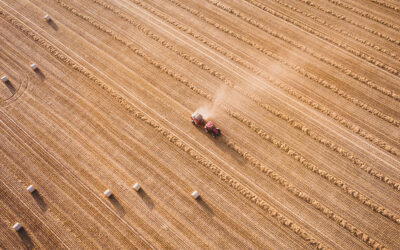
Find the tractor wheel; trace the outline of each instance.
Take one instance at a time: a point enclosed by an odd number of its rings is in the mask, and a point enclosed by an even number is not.
[[[192,119],[192,124],[195,125],[196,125],[194,121]]]

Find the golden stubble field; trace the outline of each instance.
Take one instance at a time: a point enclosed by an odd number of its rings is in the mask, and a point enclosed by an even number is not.
[[[285,249],[322,248],[339,249],[400,249],[400,4],[394,0],[161,0],[22,0],[14,1],[0,0],[0,75],[9,78],[0,84],[0,249],[41,248],[77,248]],[[190,115],[197,110],[221,129],[222,135],[215,139],[191,123]],[[23,226],[17,233],[12,227],[17,221]],[[190,197],[194,189],[200,193],[200,199]],[[113,194],[109,199],[102,193],[109,188]],[[26,190],[30,184],[37,189],[32,194]],[[138,192],[131,187],[138,182],[142,189]],[[39,69],[31,70],[31,63],[36,63]]]

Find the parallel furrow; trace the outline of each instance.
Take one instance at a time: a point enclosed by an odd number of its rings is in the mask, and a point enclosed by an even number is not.
[[[83,232],[81,227],[70,217],[68,215],[65,211],[61,211],[59,205],[53,203],[48,205],[51,207],[45,212],[50,214],[58,223],[62,224],[63,228],[67,229],[69,234],[70,234],[74,237],[73,240],[76,243],[81,246],[90,246],[95,247],[94,243],[90,241],[87,234]],[[0,156],[1,162],[6,163],[5,167],[9,171],[15,176],[17,177],[21,171],[19,166],[11,159],[7,156],[6,156],[2,150],[0,150]],[[100,247],[98,244],[96,247]],[[83,240],[86,241],[87,242],[83,242]]]
[[[290,146],[274,137],[258,126],[253,122],[247,119],[242,115],[236,112],[230,112],[231,116],[245,124],[262,138],[267,141],[273,144],[278,148],[283,151],[288,155],[296,160],[301,163],[304,167],[313,172],[317,174],[321,177],[327,180],[331,183],[340,188],[347,194],[351,196],[360,202],[374,211],[395,222],[400,225],[400,218],[382,206],[361,193],[350,186],[350,185],[325,171],[321,170],[316,166],[308,161],[303,156]]]
[[[130,113],[136,118],[142,121],[152,127],[174,145],[190,156],[201,165],[205,167],[239,193],[265,211],[282,225],[288,228],[312,246],[321,249],[326,248],[309,233],[299,226],[283,215],[253,192],[199,153],[176,136],[147,115],[139,110],[130,103],[122,96],[116,92],[81,65],[74,61],[66,55],[50,44],[44,39],[26,27],[15,18],[3,10],[0,10],[0,16],[19,30],[49,52],[60,61],[77,71],[85,76],[104,90],[111,96]],[[105,31],[109,31],[99,24],[95,23],[97,27],[104,29]],[[66,8],[65,4],[58,1]],[[92,20],[86,17],[88,21],[93,21]],[[138,54],[145,56],[142,52]],[[78,16],[80,14],[75,12]],[[85,16],[80,17],[85,18]]]
[[[270,14],[275,16],[304,30],[307,32],[316,36],[349,52],[354,55],[374,65],[387,72],[400,77],[399,71],[362,52],[342,42],[328,36],[314,29],[313,29],[306,25],[280,13],[256,1],[252,0],[244,0],[249,3],[265,11]],[[396,45],[400,45],[400,41],[392,39]]]
[[[400,155],[397,149],[389,145],[385,142],[358,126],[353,124],[337,113],[329,110],[328,108],[299,93],[289,86],[273,79],[269,76],[253,67],[250,63],[224,49],[224,48],[208,40],[190,28],[178,22],[153,8],[143,4],[141,1],[135,0],[131,0],[141,7],[150,12],[164,21],[174,26],[180,30],[193,37],[210,48],[216,51],[222,55],[248,69],[257,75],[267,80],[271,83],[313,108],[328,116],[346,128],[350,129],[352,132],[369,141],[375,145],[395,155]],[[292,121],[292,119],[282,115],[278,112],[273,112],[273,114],[287,121]],[[291,125],[298,129],[301,128],[296,123],[290,122]],[[331,146],[331,142],[325,145]],[[309,130],[300,129],[304,132]],[[265,103],[263,107],[266,107]]]
[[[383,207],[352,188],[347,184],[333,176],[325,172],[320,170],[314,165],[310,163],[305,159],[291,147],[268,134],[260,128],[255,126],[254,123],[240,115],[239,113],[231,111],[227,106],[224,105],[220,107],[232,117],[240,121],[253,130],[264,139],[273,144],[304,165],[308,169],[326,179],[330,182],[343,189],[348,194],[355,198],[363,204],[367,206],[376,212],[386,217],[395,222],[400,224],[400,219],[394,214]],[[131,18],[119,11],[115,7],[98,0],[92,0],[113,11],[125,19],[129,19],[131,23],[135,22]],[[391,180],[372,169],[371,171],[375,177],[389,184],[396,188],[400,188],[400,185],[391,181]],[[342,151],[352,159],[356,163],[362,163],[360,168],[366,171],[366,168],[370,169],[367,165],[346,151],[336,146],[338,151]],[[207,66],[199,61],[197,65],[207,67],[210,74],[214,73],[222,79],[226,79],[224,75],[216,71],[212,70]],[[226,80],[225,82],[231,87],[242,93],[246,92],[232,83]],[[208,94],[204,92],[197,93],[212,102],[213,98]],[[140,26],[144,30],[154,37],[158,37],[154,33]],[[246,95],[256,101],[258,100],[246,93]],[[227,142],[227,146],[231,146],[231,142]],[[301,127],[302,130],[308,128]],[[165,44],[169,44],[163,40]],[[170,48],[174,48],[171,44]],[[190,58],[194,59],[196,58],[192,57]]]
[[[400,31],[400,30],[399,26],[396,25],[386,21],[372,14],[357,8],[349,5],[338,0],[327,0],[330,2],[336,5],[348,10],[361,16],[374,21],[381,24],[386,26],[396,31]]]
[[[384,48],[370,41],[361,38],[356,36],[351,32],[348,32],[340,28],[329,23],[320,17],[307,12],[295,6],[289,4],[281,0],[273,0],[277,3],[291,10],[301,14],[335,31],[353,39],[354,40],[360,43],[368,46],[397,60],[398,61],[400,61],[400,57],[394,53],[394,52]]]
[[[372,247],[378,248],[382,248],[383,246],[375,240],[357,228],[340,216],[335,214],[334,212],[316,200],[312,198],[306,193],[299,190],[282,178],[270,170],[271,171],[267,172],[273,175],[266,175],[269,177],[273,176],[278,177],[273,180],[278,183],[297,197],[302,199],[329,218],[337,223],[344,228],[353,235],[361,240],[365,243]],[[229,140],[225,142],[225,143],[242,157],[249,161],[256,166],[260,164],[259,161],[252,157],[249,158],[249,153],[243,154],[243,150],[239,146]],[[89,21],[94,22],[91,18],[78,13],[73,7],[67,6],[63,3],[63,7],[68,8],[72,11],[74,11],[74,14],[81,16]],[[103,6],[110,8],[112,6],[104,4]],[[93,0],[98,3],[102,3],[101,1]],[[230,110],[225,108],[225,112]],[[387,209],[383,209],[386,213],[387,213]],[[262,166],[263,170],[267,167]],[[114,38],[118,36],[114,34]],[[205,95],[206,98],[210,95]],[[377,206],[381,209],[383,208]],[[391,215],[393,214],[389,212]]]
[[[93,198],[93,191],[89,190],[76,176],[70,176],[75,179],[74,184],[66,172],[72,173],[61,164],[58,164],[57,160],[53,161],[47,150],[43,148],[28,134],[23,130],[3,112],[3,117],[8,120],[6,125],[13,133],[15,139],[30,151],[36,157],[42,160],[41,162],[43,163],[41,167],[48,171],[45,176],[60,188],[70,197],[74,197],[73,202],[79,207],[83,208],[84,213],[88,213],[87,218],[94,218],[98,219],[92,222],[92,226],[85,228],[92,235],[100,235],[104,232],[110,232],[114,237],[118,237],[121,241],[121,243],[129,246],[133,246],[133,243],[113,224],[109,221],[114,219],[115,223],[115,218],[110,219],[105,211],[98,208],[99,204]],[[108,244],[104,247],[109,247],[113,244],[110,236]],[[143,241],[147,243],[146,247],[154,249],[149,243],[142,239]],[[78,211],[76,210],[70,212],[72,217]],[[0,9],[0,16],[3,17],[4,12]],[[137,244],[146,245],[141,242],[136,242]],[[14,18],[7,15],[6,18]],[[81,187],[83,186],[87,189],[85,190]],[[136,233],[133,229],[131,233]],[[97,220],[102,221],[100,224]],[[11,19],[15,21],[18,19]]]
[[[363,76],[361,76],[342,65],[338,63],[333,60],[323,56],[315,52],[311,49],[305,46],[300,44],[293,40],[263,25],[252,18],[243,14],[238,10],[228,6],[222,3],[217,0],[207,0],[207,1],[229,13],[238,17],[250,24],[264,31],[270,35],[275,37],[301,50],[319,60],[337,69],[341,72],[351,77],[361,83],[386,95],[400,102],[400,95],[379,85],[375,83]]]
[[[249,161],[254,167],[261,171],[267,176],[275,182],[282,186],[286,190],[291,193],[298,198],[304,201],[333,221],[345,229],[355,237],[359,239],[369,246],[375,249],[381,249],[385,248],[384,246],[372,238],[367,234],[363,232],[339,215],[321,203],[317,200],[313,198],[307,193],[297,188],[291,184],[284,178],[275,172],[271,169],[264,165],[256,158],[253,155],[237,145],[234,141],[226,141],[227,145],[245,159]],[[396,222],[400,224],[400,219],[397,217]],[[357,193],[356,191],[352,190],[352,192]],[[320,170],[316,171],[324,172]]]
[[[400,13],[400,7],[398,7],[394,5],[384,2],[386,1],[378,0],[369,0],[372,2],[379,5],[384,7],[395,11]]]
[[[397,127],[400,127],[400,121],[396,120],[390,116],[374,108],[352,96],[347,93],[336,86],[307,71],[301,67],[292,64],[286,61],[282,58],[253,41],[235,32],[224,26],[219,24],[211,19],[206,17],[198,11],[187,6],[175,0],[169,0],[170,2],[196,16],[203,21],[213,26],[227,34],[253,47],[264,54],[271,58],[292,69],[298,73],[309,79],[330,90],[334,93],[349,101],[355,105],[363,109],[387,122]]]
[[[327,9],[321,6],[314,3],[310,0],[296,0],[302,2],[317,9],[328,14],[353,25],[379,37],[384,39],[396,45],[400,45],[400,41],[387,35],[368,27],[362,24],[356,22],[350,19],[343,15],[334,12],[333,10]],[[253,1],[251,0],[245,0],[248,1]]]
[[[330,145],[329,148],[334,149],[335,152],[340,154],[348,159],[359,168],[390,186],[396,190],[400,190],[400,184],[393,181],[389,178],[375,170],[349,152],[348,152],[340,147],[316,134],[311,131],[307,132],[307,128],[303,126],[280,111],[275,110],[264,104],[256,97],[248,93],[247,92],[231,82],[221,73],[215,70],[212,70],[210,67],[199,61],[194,57],[185,56],[184,59],[189,58],[188,60],[192,62],[199,67],[214,76],[217,77],[230,87],[245,95],[254,101],[260,106],[274,114],[276,114],[280,117],[288,117],[291,123],[296,124],[298,128],[305,132],[308,135],[312,135],[313,139],[319,141],[319,142],[324,141],[324,145]],[[213,100],[212,96],[199,88],[195,86],[195,84],[181,75],[169,69],[164,65],[146,56],[148,62],[159,68],[162,72],[174,78],[196,93],[211,101]],[[75,9],[62,2],[63,7],[69,10],[76,15],[86,20],[91,23],[100,30],[108,34],[121,43],[129,48],[134,52],[139,51],[137,48],[133,48],[130,42],[120,37],[114,32],[108,29],[91,18],[80,13]],[[171,45],[163,40],[159,40],[163,45],[167,46],[178,54],[181,54]],[[146,29],[147,33],[152,35],[152,37],[158,37],[153,33]],[[104,4],[104,7],[109,8],[114,8],[110,5]],[[102,3],[102,1],[96,0],[92,0],[98,3]],[[225,110],[228,114],[230,113],[229,109]]]
[[[24,219],[24,223],[20,223],[24,228],[24,236],[22,237],[18,235],[19,241],[19,245],[17,242],[13,242],[14,244],[14,249],[32,249],[36,246],[38,248],[43,248],[45,244],[49,247],[60,249],[69,249],[68,247],[62,246],[62,242],[58,242],[55,234],[47,228],[46,223],[35,215],[32,211],[19,200],[18,201],[16,197],[10,190],[10,189],[4,181],[0,179],[0,194],[2,198],[0,201],[0,218],[4,223],[9,224],[10,230],[13,224],[17,220]],[[24,211],[25,215],[24,217],[20,216],[16,216],[14,210]],[[37,231],[33,234],[30,227],[34,227]],[[47,239],[44,239],[43,233],[47,235]]]

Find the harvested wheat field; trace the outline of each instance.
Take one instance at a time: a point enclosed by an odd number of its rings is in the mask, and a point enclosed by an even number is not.
[[[40,248],[53,249],[103,248],[174,249],[368,249],[400,249],[400,3],[396,0],[67,0],[0,0],[0,77],[6,76],[0,84],[0,249]],[[221,135],[214,138],[200,125],[192,125],[191,114],[196,111],[220,128]],[[196,199],[191,195],[195,190],[200,196]]]

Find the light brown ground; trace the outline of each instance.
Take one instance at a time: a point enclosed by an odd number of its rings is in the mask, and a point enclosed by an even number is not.
[[[373,248],[400,249],[400,17],[398,2],[386,0],[311,0],[237,0],[229,1],[201,0],[181,1],[175,0],[90,0],[84,1],[24,0],[14,1],[0,0],[0,74],[9,76],[10,82],[0,86],[0,248],[171,248],[280,249],[323,248],[346,249]],[[221,128],[222,136],[214,139],[190,123],[190,114],[198,108]],[[20,222],[25,229],[18,233],[11,230],[14,222]],[[199,190],[202,199],[193,200],[190,195],[193,190]],[[110,188],[115,196],[108,200],[102,193]],[[38,191],[31,195],[25,189],[32,183]],[[131,187],[137,181],[143,189],[137,193]],[[52,17],[50,24],[42,19],[45,13]],[[40,68],[35,72],[28,66],[35,62]]]

